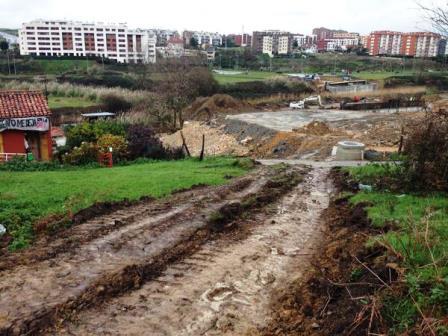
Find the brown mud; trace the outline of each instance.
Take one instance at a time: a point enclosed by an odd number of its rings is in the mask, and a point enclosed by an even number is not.
[[[110,298],[139,287],[144,283],[159,276],[168,265],[187,257],[199,249],[204,243],[212,241],[228,232],[243,235],[245,230],[235,230],[239,218],[260,212],[268,205],[275,201],[299,183],[306,170],[302,168],[262,168],[225,186],[200,188],[176,194],[167,199],[156,201],[150,200],[94,218],[57,234],[53,239],[43,238],[29,250],[19,253],[3,264],[0,276],[0,335],[39,334],[46,328],[76,316],[79,311],[98,304]],[[228,215],[229,204],[238,204],[232,212]]]
[[[316,253],[312,263],[312,267],[304,282],[304,277],[292,281],[277,293],[272,302],[273,315],[269,325],[258,330],[253,335],[387,335],[387,327],[379,312],[381,308],[378,297],[379,290],[390,288],[398,276],[396,262],[392,257],[385,257],[383,247],[367,247],[366,243],[369,236],[383,233],[373,229],[369,222],[365,208],[369,204],[350,205],[347,198],[334,198],[323,215],[325,219],[325,238],[321,243],[320,251]],[[333,170],[332,179],[339,190],[352,191],[356,188],[339,171]]]

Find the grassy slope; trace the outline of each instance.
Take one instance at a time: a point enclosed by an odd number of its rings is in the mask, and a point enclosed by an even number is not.
[[[413,328],[421,316],[420,310],[428,316],[439,318],[448,315],[448,197],[444,194],[423,195],[395,194],[385,191],[376,191],[372,192],[360,192],[351,198],[352,203],[369,202],[367,211],[373,225],[381,227],[388,223],[392,223],[392,229],[385,234],[372,238],[372,242],[377,241],[388,247],[388,253],[399,257],[401,265],[405,270],[404,279],[406,290],[383,297],[383,315],[391,325],[391,334],[396,334]],[[391,171],[380,166],[372,166],[350,169],[351,175],[363,183],[372,183],[373,178],[388,175]],[[434,327],[436,333],[445,334],[448,329]]]
[[[96,63],[95,61],[85,59],[73,60],[66,60],[62,59],[58,60],[49,60],[37,59],[33,61],[36,62],[38,67],[46,74],[56,74],[58,75],[65,72],[83,69],[85,70]]]
[[[245,170],[234,165],[235,160],[230,158],[210,158],[202,162],[188,160],[139,164],[109,169],[85,169],[39,172],[1,172],[0,177],[0,223],[6,224],[8,230],[14,237],[13,248],[26,246],[33,238],[32,225],[35,220],[54,214],[64,215],[69,212],[73,213],[89,206],[98,201],[118,201],[126,198],[132,200],[138,199],[143,196],[163,197],[178,189],[188,188],[196,184],[218,185],[226,182],[225,175],[238,176],[244,174]]]
[[[223,75],[215,73],[213,75],[216,80],[221,84],[230,84],[242,82],[259,81],[265,80],[276,76],[279,76],[279,74],[271,72],[254,71],[250,71],[246,74],[247,73],[244,73],[236,75]]]
[[[70,107],[77,108],[81,108],[85,107],[94,106],[96,105],[96,103],[92,101],[82,97],[65,97],[53,96],[49,96],[48,102],[50,109],[63,108]]]

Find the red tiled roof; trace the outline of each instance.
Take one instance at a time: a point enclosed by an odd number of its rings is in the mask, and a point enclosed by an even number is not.
[[[47,116],[51,115],[48,105],[44,96],[41,91],[0,91],[0,118],[19,118],[26,117]]]

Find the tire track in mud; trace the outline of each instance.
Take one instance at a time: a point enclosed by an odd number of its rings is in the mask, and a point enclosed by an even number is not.
[[[211,232],[209,217],[227,204],[240,201],[257,194],[266,195],[269,183],[278,172],[263,168],[252,174],[251,179],[240,179],[227,186],[210,188],[208,193],[200,193],[180,204],[174,205],[169,210],[150,217],[145,214],[135,215],[141,208],[130,208],[90,221],[84,229],[90,226],[94,230],[105,221],[114,220],[116,215],[120,218],[128,216],[129,221],[108,232],[102,236],[85,242],[74,251],[61,252],[34,263],[25,263],[3,271],[0,280],[0,334],[15,335],[30,333],[39,333],[42,329],[68,317],[80,310],[131,289],[140,287],[142,283],[159,275],[167,265],[180,259],[196,250],[210,238]],[[300,174],[300,169],[290,169],[288,173]]]
[[[231,237],[208,242],[192,255],[167,267],[161,275],[143,285],[140,289],[126,293],[110,300],[103,304],[79,313],[75,319],[48,333],[60,335],[100,335],[241,335],[263,326],[271,315],[270,309],[271,295],[284,285],[290,274],[305,273],[310,257],[314,252],[314,246],[319,244],[323,224],[320,217],[324,209],[328,207],[332,185],[327,181],[328,169],[315,169],[296,187],[272,209],[272,214],[258,214],[254,217],[244,220],[252,228],[246,239],[238,240]]]

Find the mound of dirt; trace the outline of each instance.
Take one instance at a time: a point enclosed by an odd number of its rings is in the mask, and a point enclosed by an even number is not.
[[[347,138],[347,133],[342,131],[331,129],[326,123],[318,121],[313,121],[307,125],[289,132],[278,132],[256,149],[257,156],[264,158],[306,158],[321,159],[329,156],[334,145],[339,141]]]
[[[301,133],[309,135],[325,135],[331,133],[332,131],[329,126],[325,122],[319,121],[314,121],[302,127],[297,129],[293,129],[294,132]]]
[[[213,118],[217,113],[222,113],[237,112],[242,110],[246,106],[243,102],[228,95],[222,94],[216,94],[210,97],[200,97],[195,100],[190,107],[188,107],[184,114],[190,119],[195,120],[209,120]]]
[[[185,123],[182,132],[184,136],[191,155],[197,156],[201,153],[202,140],[202,136],[205,135],[205,155],[224,155],[247,156],[249,149],[243,146],[232,136],[226,133],[220,128],[214,128],[209,126],[204,123],[194,121]],[[175,133],[168,135],[162,135],[161,139],[164,145],[172,148],[182,146],[181,130]]]

